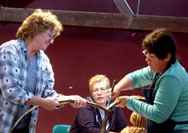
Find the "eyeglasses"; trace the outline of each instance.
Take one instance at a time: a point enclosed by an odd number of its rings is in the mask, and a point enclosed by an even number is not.
[[[144,55],[145,56],[148,58],[154,58],[156,56],[152,53],[150,53],[146,50],[143,50],[142,52]]]
[[[53,35],[52,31],[51,31],[47,32],[47,33],[49,37],[49,38],[53,39]]]
[[[99,92],[97,91],[105,92],[111,90],[111,88],[110,87],[106,88],[100,87],[102,88],[97,88],[93,89],[93,92]]]
[[[54,41],[54,36],[52,31],[50,29],[47,33],[47,34],[50,39],[50,40],[51,45]]]
[[[143,50],[142,53],[146,56],[149,52],[147,50]]]

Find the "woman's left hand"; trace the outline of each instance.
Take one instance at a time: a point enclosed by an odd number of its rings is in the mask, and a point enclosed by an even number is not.
[[[114,102],[116,103],[116,106],[124,108],[127,104],[129,97],[130,96],[120,96],[116,98]]]
[[[71,106],[75,108],[79,108],[85,106],[86,106],[87,102],[88,101],[84,98],[78,95],[71,95],[66,97],[71,97],[69,98],[75,102],[69,104],[71,105]]]

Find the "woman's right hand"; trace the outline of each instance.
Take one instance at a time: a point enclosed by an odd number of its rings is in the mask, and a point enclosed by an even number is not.
[[[58,109],[61,105],[56,99],[44,98],[41,103],[40,107],[41,107],[47,110],[53,110]]]
[[[116,99],[120,94],[120,90],[115,87],[114,88],[112,92],[112,99]]]
[[[129,96],[120,96],[116,98],[114,102],[116,103],[116,106],[123,108],[126,106],[129,98]]]
[[[114,87],[112,94],[112,98],[114,99],[119,96],[121,91],[124,91],[133,90],[133,87],[132,80],[131,80],[125,75]]]

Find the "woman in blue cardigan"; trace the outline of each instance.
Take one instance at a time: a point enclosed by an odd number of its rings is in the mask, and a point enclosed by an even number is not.
[[[75,120],[71,128],[71,129],[70,133],[100,133],[100,131],[102,127],[102,120],[104,120],[105,114],[104,110],[94,107],[90,105],[85,106],[87,107],[81,107],[79,111],[75,118]],[[111,99],[111,95],[110,80],[104,75],[94,75],[89,81],[89,89],[91,96],[89,99],[91,101],[96,103],[104,108],[106,108],[108,105]],[[126,124],[126,120],[124,114],[124,113],[120,108],[116,107],[114,107],[108,116],[108,120],[105,128],[106,132],[112,133],[119,132],[128,124]]]
[[[147,102],[138,100],[133,97],[129,96],[122,96],[117,98],[117,102],[119,101],[121,105],[125,106],[131,110],[135,111],[142,115],[149,120],[148,133],[188,133],[188,75],[185,69],[176,58],[176,49],[175,42],[171,34],[165,29],[156,29],[151,33],[146,36],[142,43],[143,51],[147,65],[146,67],[135,71],[124,76],[115,86],[113,95],[117,97],[121,90],[130,90],[134,88],[139,88],[150,85],[149,94],[147,98]]]

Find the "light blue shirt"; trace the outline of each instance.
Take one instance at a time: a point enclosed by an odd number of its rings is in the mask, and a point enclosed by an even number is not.
[[[36,55],[36,83],[34,88],[29,88],[28,90],[27,82],[27,78],[29,75],[27,70],[28,66],[27,49],[26,45],[24,41],[19,39],[17,40],[13,40],[3,43],[0,47],[0,92],[1,90],[0,97],[0,133],[7,133],[9,132],[12,125],[13,125],[17,118],[20,113],[18,111],[20,110],[20,106],[22,106],[24,110],[25,110],[31,107],[25,104],[25,102],[31,98],[33,96],[39,96],[44,97],[53,96],[57,96],[57,94],[54,89],[53,91],[54,83],[54,74],[49,60],[47,56],[43,51],[39,51]],[[38,110],[33,110],[31,116],[31,120],[29,124],[29,133],[35,133],[35,131],[37,120]]]

